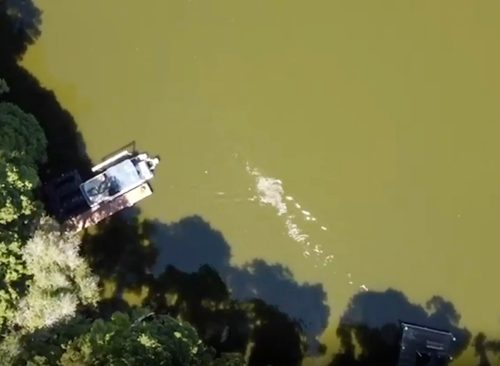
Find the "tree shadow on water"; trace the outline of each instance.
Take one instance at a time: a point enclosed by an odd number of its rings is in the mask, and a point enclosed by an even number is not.
[[[215,230],[199,216],[191,216],[193,217],[182,218],[179,222],[171,224],[165,224],[157,220],[146,221],[151,241],[158,251],[158,256],[153,268],[153,272],[157,274],[161,273],[166,265],[170,264],[185,272],[192,272],[196,271],[203,265],[207,264],[219,271],[223,272],[227,270],[231,256],[231,251],[229,246],[220,232]]]
[[[181,318],[193,324],[205,342],[220,352],[238,352],[247,353],[250,365],[280,365],[287,366],[300,365],[306,351],[306,344],[310,337],[301,321],[274,302],[269,293],[274,285],[285,289],[274,289],[285,298],[275,300],[295,302],[299,299],[312,307],[308,309],[297,307],[296,314],[305,315],[310,310],[310,319],[325,326],[329,308],[324,304],[325,296],[321,287],[297,283],[288,269],[275,265],[271,266],[260,260],[241,268],[231,266],[229,262],[231,256],[230,249],[222,235],[201,218],[196,216],[185,218],[176,223],[164,224],[157,221],[138,220],[139,212],[135,209],[126,214],[116,215],[85,235],[82,247],[95,273],[99,275],[103,282],[114,282],[114,291],[101,305],[102,312],[108,315],[115,306],[124,306],[124,293],[133,293],[139,300],[136,304],[160,313],[167,313]],[[323,328],[317,326],[315,336],[319,336]],[[319,321],[317,313],[326,317]]]
[[[473,346],[475,350],[476,356],[479,356],[479,361],[478,366],[491,366],[490,359],[487,354],[490,354],[497,357],[497,360],[500,355],[500,340],[488,340],[485,334],[480,333],[473,339]]]
[[[156,256],[156,251],[149,243],[147,236],[139,219],[139,210],[135,208],[129,208],[111,217],[95,227],[85,232],[82,238],[82,252],[88,259],[94,271],[100,278],[112,281],[116,284],[115,292],[121,296],[124,289],[139,289],[141,285],[148,282],[151,275],[151,269]]]
[[[0,0],[0,46],[1,64],[2,66],[9,63],[16,63],[26,51],[29,45],[33,44],[40,35],[41,17],[41,11],[34,4],[31,0]]]
[[[304,355],[305,341],[299,324],[277,308],[259,299],[243,301],[232,298],[230,292],[216,270],[208,265],[201,266],[196,272],[187,273],[182,271],[169,264],[162,273],[151,283],[149,294],[143,303],[147,306],[156,310],[178,316],[194,325],[205,342],[213,347],[219,352],[233,352],[248,353],[248,365],[262,365],[287,366],[300,365]]]
[[[326,294],[321,284],[298,283],[289,268],[279,264],[269,264],[261,259],[256,259],[241,266],[235,266],[230,263],[231,255],[230,247],[220,232],[214,229],[199,216],[191,216],[171,224],[164,224],[158,221],[148,221],[151,242],[158,252],[158,258],[154,266],[153,273],[158,274],[166,265],[171,265],[185,272],[193,272],[206,263],[217,271],[226,284],[234,298],[243,301],[255,299],[261,299],[266,303],[274,306],[298,322],[307,338],[308,348],[308,354],[316,355],[321,353],[322,346],[317,339],[326,329],[329,315],[329,308],[326,302]]]
[[[195,272],[189,273],[184,272],[172,266],[167,266],[163,272],[153,281],[151,281],[149,293],[144,302],[148,306],[158,311],[181,317],[195,326],[200,334],[207,343],[213,346],[221,352],[234,351],[244,353],[250,338],[250,320],[246,309],[237,302],[232,300],[226,286],[215,270],[208,265],[204,265]]]
[[[449,331],[457,338],[451,353],[454,358],[458,357],[468,345],[471,337],[470,332],[465,328],[460,327],[460,316],[452,304],[441,297],[435,295],[427,302],[425,307],[410,303],[404,294],[392,289],[382,292],[376,292],[370,291],[357,294],[351,300],[348,307],[342,316],[337,330],[337,334],[341,342],[341,350],[333,356],[330,366],[397,365],[399,353],[399,342],[401,334],[400,321],[407,322]],[[360,349],[356,350],[356,342]]]
[[[68,111],[61,106],[53,92],[41,86],[40,82],[27,70],[19,64],[19,60],[22,58],[28,47],[36,41],[40,34],[41,17],[42,13],[31,0],[0,0],[0,77],[6,80],[10,91],[2,96],[2,99],[15,103],[25,111],[34,115],[42,126],[48,141],[47,152],[48,158],[47,163],[40,168],[40,177],[44,182],[56,175],[77,168],[84,177],[89,172],[91,164],[86,152],[82,137],[73,118]]]
[[[243,300],[259,298],[276,307],[298,321],[307,339],[308,349],[308,354],[312,356],[321,354],[323,347],[317,339],[324,331],[328,324],[329,308],[326,304],[327,299],[326,294],[321,284],[299,284],[294,280],[293,275],[289,269],[279,264],[268,264],[261,259],[257,259],[240,267],[231,267],[226,274],[226,280],[234,297]]]

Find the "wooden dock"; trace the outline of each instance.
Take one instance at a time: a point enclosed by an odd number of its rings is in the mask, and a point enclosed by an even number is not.
[[[146,182],[139,186],[111,201],[105,203],[99,206],[89,210],[70,219],[65,224],[65,229],[79,232],[80,231],[90,226],[94,225],[108,217],[124,209],[133,205],[152,194],[152,190],[149,184]]]

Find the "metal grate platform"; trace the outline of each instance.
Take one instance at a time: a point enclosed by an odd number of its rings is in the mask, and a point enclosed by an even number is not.
[[[407,323],[402,323],[402,334],[398,366],[444,366],[448,365],[451,359],[451,348],[456,340],[452,333],[423,326]]]

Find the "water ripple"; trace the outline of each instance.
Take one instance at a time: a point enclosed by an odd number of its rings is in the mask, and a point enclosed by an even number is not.
[[[310,211],[303,209],[303,206],[292,196],[286,195],[283,186],[283,182],[279,179],[262,175],[256,168],[252,168],[247,162],[246,168],[247,172],[255,178],[255,195],[248,200],[253,201],[257,201],[261,204],[265,205],[269,205],[275,208],[278,216],[284,216],[284,226],[289,237],[302,246],[303,254],[306,258],[314,258],[316,263],[325,266],[332,262],[334,258],[333,254],[326,253],[321,245],[313,242],[309,233],[305,231],[301,225],[306,222],[313,225],[321,230],[326,231],[327,227],[320,224]]]

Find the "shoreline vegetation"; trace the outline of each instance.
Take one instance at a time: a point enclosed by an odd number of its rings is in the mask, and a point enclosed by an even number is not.
[[[204,344],[192,326],[168,315],[152,313],[147,308],[129,309],[123,312],[115,311],[108,317],[101,317],[97,306],[101,298],[98,277],[93,274],[87,260],[81,254],[81,237],[75,233],[64,231],[54,219],[48,217],[38,194],[41,180],[37,172],[47,163],[47,139],[36,118],[10,102],[0,101],[0,203],[0,260],[1,264],[0,315],[0,330],[2,337],[0,352],[3,362],[9,365],[60,365],[128,364],[135,365],[153,364],[164,365],[243,365],[242,356],[236,353],[216,354],[215,349]],[[10,92],[9,84],[2,79],[0,83],[2,96]]]
[[[0,356],[4,365],[196,365],[229,366],[247,365],[300,366],[305,357],[326,355],[327,347],[318,341],[327,327],[330,313],[325,292],[320,284],[298,284],[288,268],[258,259],[239,268],[230,264],[230,247],[221,234],[200,217],[192,216],[171,224],[141,218],[139,209],[133,208],[112,217],[79,235],[63,231],[60,224],[44,211],[42,188],[44,183],[64,172],[76,169],[83,175],[89,173],[91,165],[83,139],[72,116],[59,103],[54,93],[41,86],[38,80],[18,63],[28,48],[39,36],[43,13],[30,1],[0,0],[0,194]],[[370,291],[356,294],[342,315],[336,333],[340,341],[340,349],[332,353],[328,361],[331,366],[393,365],[398,361],[398,320],[403,319],[449,330],[457,337],[457,346],[453,353],[456,358],[469,346],[473,347],[480,366],[490,365],[489,359],[500,355],[500,341],[488,339],[482,332],[474,337],[460,322],[460,316],[453,304],[438,296],[432,297],[424,307],[410,303],[404,294],[394,289],[381,292]],[[178,262],[158,264],[164,250]]]

